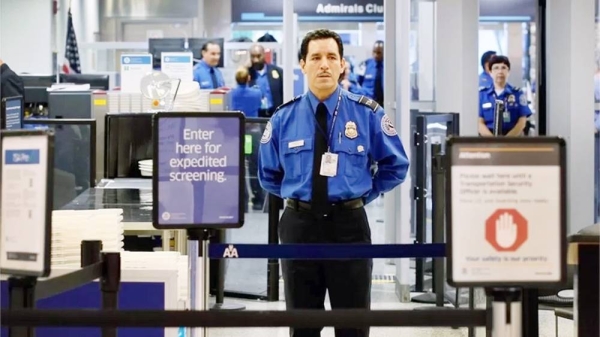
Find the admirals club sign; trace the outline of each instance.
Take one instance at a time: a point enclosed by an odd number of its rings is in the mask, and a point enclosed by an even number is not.
[[[365,5],[358,4],[348,5],[345,4],[333,5],[330,3],[325,4],[321,3],[318,3],[315,13],[320,14],[378,14],[383,15],[384,9],[383,4],[379,5],[376,3],[369,3]]]
[[[334,21],[379,22],[383,21],[384,5],[382,0],[337,0],[326,1],[304,0],[299,1],[291,0],[284,0],[285,1],[294,1],[294,12],[298,14],[299,21],[311,22],[328,21]],[[283,16],[283,1],[281,0],[232,0],[232,22],[282,22]]]
[[[384,0],[333,0],[329,1],[311,0],[230,0],[232,5],[232,23],[249,22],[275,22],[279,23],[283,21],[283,1],[294,1],[294,11],[298,16],[299,21],[308,22],[382,22],[384,15]],[[530,21],[535,17],[537,9],[537,0],[479,0],[480,16],[482,21]],[[398,1],[409,1],[407,0],[394,0]]]

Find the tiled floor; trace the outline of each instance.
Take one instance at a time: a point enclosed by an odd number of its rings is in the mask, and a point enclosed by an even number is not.
[[[226,290],[235,291],[265,295],[267,282],[267,265],[265,260],[229,260],[226,278]],[[395,266],[389,265],[382,259],[374,260],[374,269],[373,274],[381,280],[374,283],[372,289],[372,310],[389,309],[410,310],[424,305],[416,303],[400,303],[395,293],[395,285],[385,279],[395,275]],[[227,243],[267,243],[267,214],[261,213],[248,213],[244,228],[228,231]],[[430,336],[443,336],[447,337],[460,336],[467,336],[467,329],[435,328],[372,328],[371,337],[398,336],[409,336],[413,337]],[[209,329],[208,336],[213,337],[229,336],[233,337],[238,336],[248,337],[289,336],[287,328],[239,328],[235,329]],[[383,203],[378,200],[367,207],[372,233],[373,243],[384,243]],[[280,302],[265,302],[226,298],[225,302],[245,305],[248,310],[285,310],[283,291],[283,283],[281,283]],[[555,337],[555,319],[552,311],[539,311],[540,337]],[[568,337],[573,336],[573,322],[559,318],[559,337]],[[327,328],[322,331],[322,336],[334,336],[333,328]],[[483,329],[478,329],[476,336],[485,336]],[[411,278],[414,284],[414,270],[411,270]]]

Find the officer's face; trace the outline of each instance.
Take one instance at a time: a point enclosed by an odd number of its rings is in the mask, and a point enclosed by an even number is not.
[[[258,70],[262,70],[264,66],[265,60],[265,58],[264,51],[258,48],[253,48],[250,52],[250,56],[251,62],[253,67]]]
[[[505,84],[509,74],[510,70],[506,64],[500,63],[495,63],[491,68],[491,75],[494,80],[495,83],[501,85]]]
[[[372,55],[375,61],[379,62],[383,61],[383,45],[378,44],[373,47]]]
[[[218,65],[221,56],[221,52],[220,47],[218,44],[208,44],[207,49],[206,51],[202,51],[202,59],[210,66],[214,67]]]
[[[339,78],[345,66],[345,62],[340,56],[338,46],[336,42],[333,38],[313,40],[309,42],[306,60],[301,60],[300,64],[303,72],[307,77],[310,89],[321,91],[327,91],[337,87]]]

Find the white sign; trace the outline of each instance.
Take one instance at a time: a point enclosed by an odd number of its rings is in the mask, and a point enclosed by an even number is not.
[[[558,153],[536,153],[536,151],[516,153],[520,159],[504,160],[520,150],[515,146],[511,149],[501,148],[457,149],[453,151],[454,162],[450,170],[451,178],[451,235],[452,281],[458,283],[508,282],[518,284],[552,282],[557,282],[561,280],[561,194],[561,170],[558,163],[535,163],[542,156],[554,156],[558,159]],[[532,158],[522,166],[517,163],[526,158]]]
[[[26,136],[2,136],[2,153],[1,178],[2,176],[0,207],[0,264],[3,273],[43,276],[45,269],[46,254],[50,248],[46,247],[47,225],[47,199],[48,147],[49,139],[47,135],[30,135]]]
[[[161,71],[168,75],[170,77],[174,79],[179,79],[182,81],[193,81],[193,54],[190,52],[162,52],[161,55]]]
[[[122,54],[120,59],[121,79],[121,91],[129,93],[141,93],[140,84],[143,77],[152,72],[153,68],[153,59],[151,54]]]

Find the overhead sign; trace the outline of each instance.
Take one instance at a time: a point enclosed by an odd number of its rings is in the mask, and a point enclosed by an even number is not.
[[[154,116],[153,213],[154,226],[161,229],[208,228],[225,228],[242,227],[244,218],[244,175],[245,171],[244,156],[245,129],[244,114],[236,112],[170,113],[159,113]]]
[[[298,16],[299,21],[317,22],[324,21],[335,21],[342,22],[346,21],[367,22],[382,22],[384,17],[384,0],[352,0],[348,1],[340,0],[325,1],[315,0],[304,0],[302,1],[294,1],[294,11]],[[283,22],[283,2],[279,0],[231,0],[232,23],[247,22]],[[537,0],[480,0],[480,16],[493,18],[500,21],[523,20],[529,20],[535,17],[537,9]]]
[[[2,158],[0,169],[1,188],[0,201],[0,264],[2,274],[18,276],[36,276],[41,277],[48,276],[50,272],[51,244],[51,227],[53,167],[54,158],[53,151],[53,132],[48,130],[16,131],[0,133],[0,143]]]
[[[161,52],[161,71],[168,75],[170,77],[174,79],[179,79],[183,81],[193,81],[193,56],[192,52]]]
[[[152,54],[122,54],[120,60],[120,67],[121,91],[128,93],[141,93],[140,87],[141,79],[148,74],[152,72]]]
[[[449,164],[447,199],[448,215],[448,264],[449,284],[456,286],[523,286],[560,284],[565,278],[566,213],[565,146],[561,139],[555,138],[458,137],[449,139],[447,144]]]

